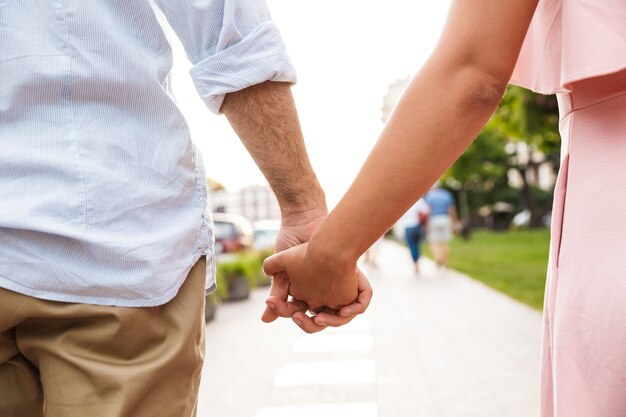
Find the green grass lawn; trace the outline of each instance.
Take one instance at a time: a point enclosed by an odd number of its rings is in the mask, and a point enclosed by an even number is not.
[[[537,309],[542,309],[543,303],[545,282],[548,258],[549,240],[549,229],[523,231],[495,232],[480,230],[474,231],[469,241],[464,241],[456,237],[451,244],[450,267],[463,272],[493,288],[503,292],[516,299]]]

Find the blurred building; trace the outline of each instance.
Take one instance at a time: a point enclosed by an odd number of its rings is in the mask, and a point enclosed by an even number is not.
[[[237,214],[242,215],[252,222],[259,220],[272,219],[280,219],[281,213],[277,200],[273,192],[269,186],[255,185],[251,185],[235,191],[230,191],[225,189],[209,190],[209,201],[214,212]]]
[[[524,169],[510,169],[508,172],[508,182],[510,186],[518,189],[522,189],[524,185],[524,179],[521,175],[525,175],[526,181],[529,185],[535,186],[543,190],[552,190],[556,182],[556,169],[553,162],[546,159],[545,154],[540,151],[532,149],[527,143],[519,141],[508,143],[505,150],[509,155],[513,155],[518,166]]]

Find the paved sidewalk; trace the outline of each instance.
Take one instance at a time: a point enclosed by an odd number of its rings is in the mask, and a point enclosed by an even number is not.
[[[348,325],[307,336],[287,320],[267,325],[259,321],[267,289],[256,290],[247,302],[220,305],[216,320],[207,326],[207,362],[204,369],[199,406],[199,417],[280,417],[290,415],[336,417],[534,417],[538,415],[539,358],[541,318],[539,313],[454,271],[437,271],[431,262],[426,260],[418,277],[412,270],[408,250],[392,242],[385,242],[380,250],[380,270],[366,272],[375,290],[374,300],[367,313]]]

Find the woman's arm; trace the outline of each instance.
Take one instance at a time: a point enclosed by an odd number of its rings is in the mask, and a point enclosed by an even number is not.
[[[410,84],[393,112],[378,141],[351,187],[310,243],[333,262],[353,265],[361,254],[401,216],[442,174],[461,154],[475,138],[494,111],[501,99],[516,62],[525,35],[538,0],[523,0],[511,2],[498,0],[455,0],[452,5],[443,34],[433,54]]]

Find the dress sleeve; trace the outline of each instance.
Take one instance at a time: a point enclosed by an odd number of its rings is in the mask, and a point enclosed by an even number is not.
[[[540,93],[549,94],[571,92],[571,84],[585,79],[602,76],[620,71],[626,68],[626,16],[624,0],[540,0],[529,28],[510,82]]]
[[[296,73],[289,60],[280,32],[271,19],[265,0],[155,0],[156,4],[161,10],[180,39],[193,66],[190,72],[196,88],[208,108],[218,114],[225,95],[269,80],[273,81],[295,83]]]

